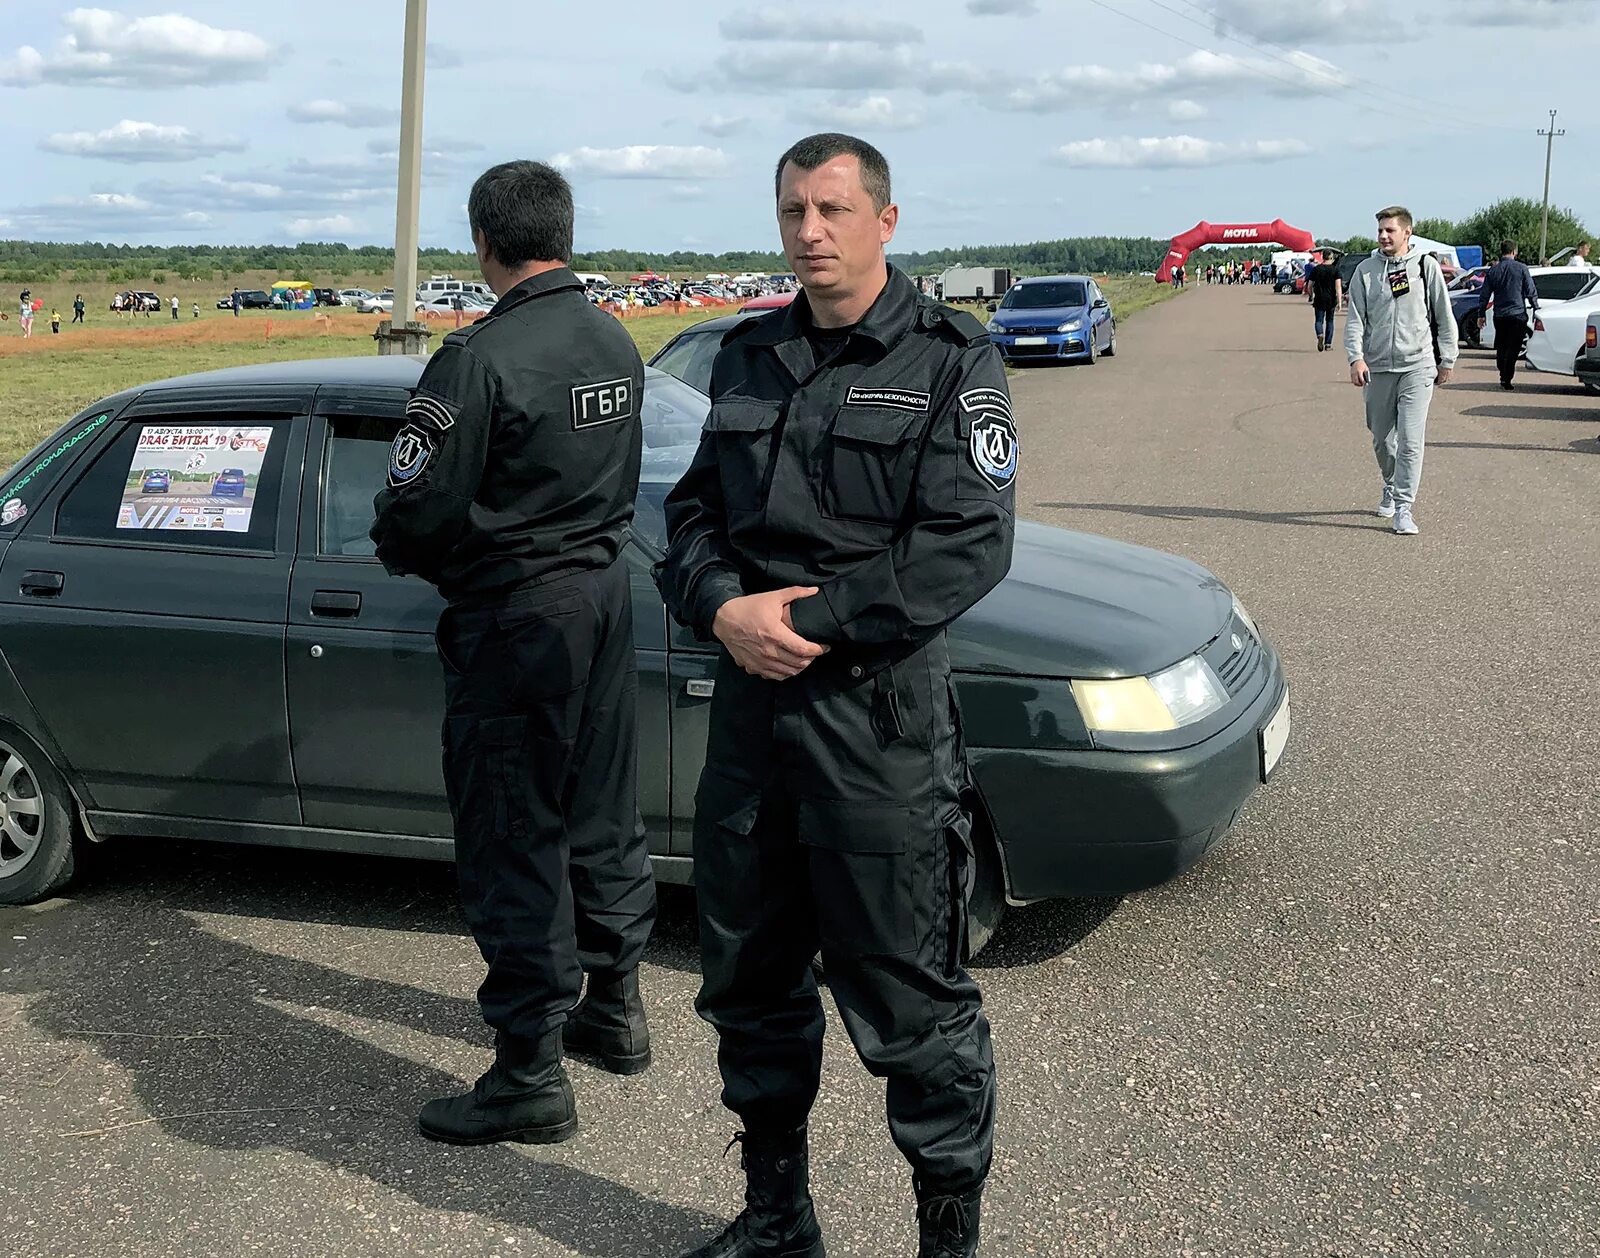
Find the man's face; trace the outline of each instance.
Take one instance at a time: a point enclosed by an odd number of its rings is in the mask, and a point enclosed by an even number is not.
[[[897,206],[889,205],[879,212],[862,184],[859,159],[849,154],[830,159],[814,170],[803,170],[788,162],[781,175],[777,209],[783,248],[791,267],[806,291],[828,296],[850,296],[879,273],[884,245],[892,239],[898,215]]]
[[[1397,218],[1379,220],[1377,236],[1380,248],[1384,255],[1392,257],[1402,255],[1407,251],[1412,234],[1412,229]]]

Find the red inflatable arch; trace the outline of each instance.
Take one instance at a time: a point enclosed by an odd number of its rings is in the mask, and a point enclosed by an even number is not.
[[[1310,251],[1315,247],[1312,233],[1288,225],[1281,218],[1268,223],[1246,224],[1214,224],[1202,221],[1191,229],[1173,238],[1168,251],[1156,273],[1157,282],[1170,283],[1173,269],[1183,264],[1193,250],[1208,244],[1231,244],[1240,245],[1273,244],[1300,251]]]

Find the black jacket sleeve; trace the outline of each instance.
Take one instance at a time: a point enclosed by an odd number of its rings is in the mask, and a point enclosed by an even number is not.
[[[1010,568],[1014,534],[1014,485],[1020,454],[1002,362],[997,350],[986,341],[964,350],[952,379],[937,399],[916,468],[913,521],[892,546],[824,584],[817,595],[794,602],[789,611],[798,635],[824,645],[876,646],[922,641],[950,624],[996,586]]]
[[[374,499],[376,519],[371,532],[378,558],[392,575],[415,574],[436,584],[452,550],[467,528],[469,513],[484,475],[497,393],[493,375],[467,345],[446,341],[429,361],[415,393],[406,406],[406,420],[391,449],[386,485]]]
[[[726,535],[726,518],[714,434],[705,430],[689,468],[667,496],[664,506],[668,542],[666,555],[652,572],[669,614],[703,641],[713,641],[712,623],[723,604],[744,594],[733,552]],[[718,395],[715,364],[711,389],[713,399]]]

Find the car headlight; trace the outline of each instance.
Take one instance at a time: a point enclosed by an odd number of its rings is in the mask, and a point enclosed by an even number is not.
[[[1058,326],[1057,331],[1062,333],[1075,332],[1081,329],[1081,320],[1070,320]]]
[[[1258,642],[1261,641],[1261,634],[1256,623],[1239,599],[1235,596],[1232,601],[1232,608],[1234,616],[1244,623]]]
[[[998,321],[992,320],[986,324],[986,330],[991,333],[999,333],[1004,331],[1003,326]]]
[[[1086,725],[1093,731],[1112,733],[1153,733],[1173,730],[1200,720],[1227,705],[1227,691],[1208,664],[1197,656],[1193,656],[1152,676],[1108,680],[1073,680],[1073,692]]]

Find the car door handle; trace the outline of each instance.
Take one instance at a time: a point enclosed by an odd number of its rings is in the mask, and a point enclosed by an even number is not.
[[[695,698],[709,698],[713,696],[715,683],[713,679],[701,678],[703,679],[691,679],[686,682],[685,692],[688,697]]]
[[[54,597],[60,595],[64,588],[64,573],[49,571],[25,571],[21,578],[19,591],[25,595],[36,597]]]
[[[360,593],[348,591],[317,590],[313,593],[311,604],[311,613],[316,616],[343,617],[357,617],[360,613],[362,599]]]

